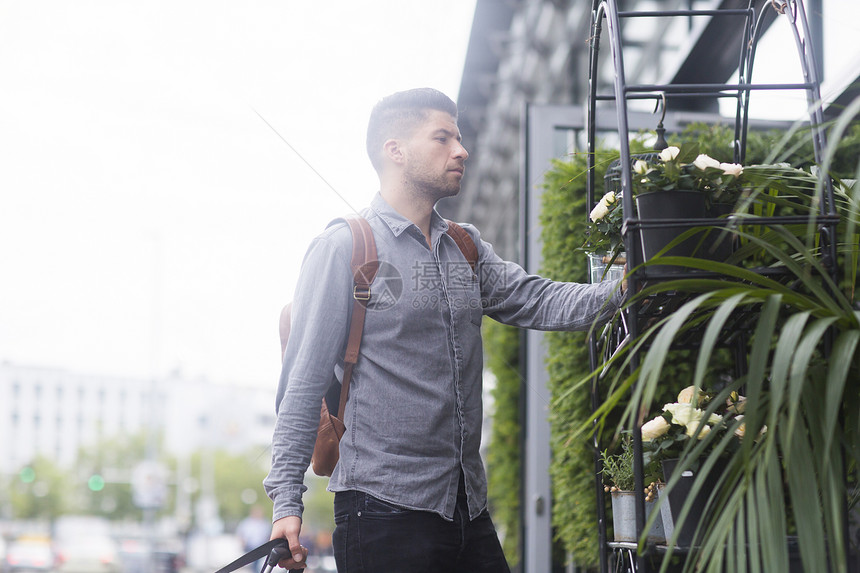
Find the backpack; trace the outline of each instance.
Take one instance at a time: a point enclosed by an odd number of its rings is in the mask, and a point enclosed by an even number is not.
[[[373,234],[369,223],[362,216],[352,215],[335,221],[344,221],[349,225],[353,239],[353,248],[351,266],[354,282],[352,295],[353,309],[344,359],[343,383],[339,383],[335,375],[321,403],[320,420],[312,460],[313,472],[320,476],[330,476],[339,458],[339,442],[346,429],[343,421],[353,367],[357,361],[367,305],[371,297],[371,286],[379,267]],[[478,258],[478,250],[470,235],[456,223],[446,220],[448,227],[447,233],[455,242],[474,273]],[[279,327],[281,346],[281,356],[283,360],[290,333],[291,303],[282,308]],[[337,416],[331,413],[336,408]]]

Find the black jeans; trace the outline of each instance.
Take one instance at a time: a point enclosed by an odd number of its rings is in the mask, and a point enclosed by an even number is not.
[[[333,536],[334,552],[339,573],[510,573],[489,513],[485,510],[474,521],[469,521],[465,495],[459,495],[452,523],[435,513],[404,509],[361,492],[349,491],[335,493],[334,514],[336,526]]]

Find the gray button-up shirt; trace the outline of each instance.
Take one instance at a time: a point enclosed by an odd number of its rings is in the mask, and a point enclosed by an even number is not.
[[[475,518],[486,506],[486,478],[479,453],[482,421],[482,345],[480,327],[483,314],[504,323],[539,330],[575,330],[588,328],[596,318],[604,319],[616,311],[622,299],[616,283],[582,284],[556,282],[526,273],[519,265],[501,260],[473,226],[463,225],[478,247],[479,261],[474,274],[453,239],[446,234],[447,223],[434,211],[431,221],[431,248],[418,227],[395,211],[379,194],[362,214],[373,228],[380,268],[373,284],[358,361],[354,369],[345,416],[346,431],[340,443],[340,459],[328,484],[331,491],[358,490],[403,507],[437,513],[449,520],[453,518],[460,472],[464,474],[470,517]],[[292,326],[278,392],[277,417],[272,446],[272,468],[263,485],[274,502],[274,520],[302,513],[303,476],[309,465],[319,419],[319,405],[334,371],[340,379],[352,305],[351,233],[346,223],[332,225],[312,242],[304,260],[292,307]]]

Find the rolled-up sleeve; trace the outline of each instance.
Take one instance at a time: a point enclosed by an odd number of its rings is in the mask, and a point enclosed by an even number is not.
[[[304,259],[292,306],[291,334],[286,348],[276,406],[277,417],[273,436],[271,469],[264,481],[264,488],[274,504],[273,520],[292,515],[301,516],[303,509],[301,498],[305,490],[304,477],[310,462],[318,426],[321,400],[333,378],[336,364],[342,359],[349,319],[352,281],[348,259],[333,237],[338,232],[335,230],[314,240]]]

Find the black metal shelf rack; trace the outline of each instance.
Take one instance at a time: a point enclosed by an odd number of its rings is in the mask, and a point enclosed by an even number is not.
[[[639,230],[656,226],[726,226],[726,219],[642,221],[636,216],[632,191],[632,159],[629,146],[628,100],[662,100],[665,110],[666,98],[732,98],[736,100],[734,135],[734,162],[744,164],[749,121],[749,104],[752,93],[764,90],[794,90],[806,93],[816,163],[821,163],[826,145],[820,87],[806,12],[802,0],[750,0],[746,9],[706,9],[627,11],[619,9],[624,0],[592,0],[592,9],[586,130],[588,143],[587,203],[595,204],[595,179],[596,122],[598,102],[615,102],[619,139],[621,204],[624,215],[623,233],[628,267],[633,269],[643,262]],[[737,83],[643,84],[628,84],[625,77],[621,22],[636,18],[679,18],[720,18],[730,25],[743,25]],[[799,83],[757,84],[752,81],[753,63],[765,16],[769,10],[776,10],[787,22],[794,36],[804,81]],[[635,543],[608,542],[604,493],[600,471],[600,437],[595,435],[593,443],[595,458],[595,492],[597,500],[601,572],[616,571],[647,573],[652,569],[646,554],[658,554],[666,548],[652,546],[640,553]],[[590,352],[592,370],[596,370],[605,359],[598,347],[599,338],[608,343],[609,355],[619,345],[635,338],[644,326],[677,308],[680,300],[668,295],[626,308],[622,320],[623,326],[607,327],[602,334],[592,336]],[[824,256],[835,262],[835,244],[827,238],[835,236],[836,216],[830,179],[823,176],[818,222]],[[641,434],[638,428],[631,428],[634,446],[637,531],[641,534],[645,521],[644,487]],[[614,80],[612,93],[598,93],[598,79],[600,44],[605,25],[608,32]],[[751,331],[757,316],[748,313],[738,317],[726,332],[723,342],[741,349],[745,333]],[[628,280],[629,292],[635,292],[644,282],[669,277],[644,267],[631,274]],[[786,217],[750,217],[744,224],[756,225],[791,224]],[[599,377],[595,377],[592,392],[593,408],[599,407]],[[704,275],[691,271],[671,274],[672,278]],[[686,344],[695,348],[695,333],[690,333]],[[738,359],[737,368],[745,369],[743,358]],[[634,355],[632,369],[639,359]],[[763,273],[774,272],[767,269],[759,269]]]

